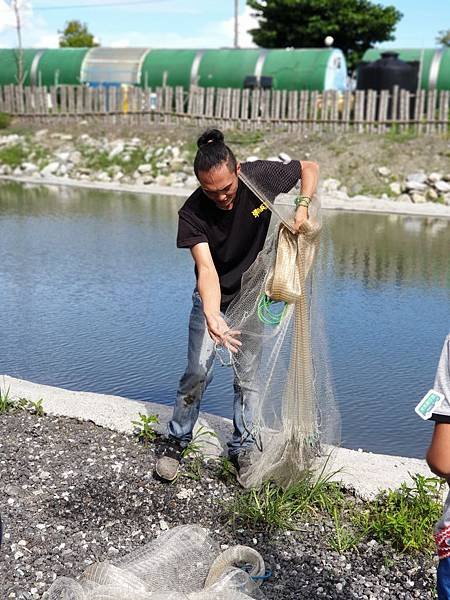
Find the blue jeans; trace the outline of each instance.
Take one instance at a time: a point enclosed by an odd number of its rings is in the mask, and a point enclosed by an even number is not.
[[[439,561],[437,572],[437,582],[438,600],[450,600],[450,558],[444,558]]]
[[[199,414],[201,399],[207,387],[212,380],[215,355],[214,343],[209,334],[206,325],[201,298],[198,292],[194,291],[192,299],[193,303],[189,323],[188,362],[186,370],[179,383],[175,405],[172,418],[168,425],[169,436],[185,446],[192,440],[192,433]],[[257,360],[250,360],[248,370],[248,382],[239,382],[235,375],[233,386],[234,390],[233,419],[234,430],[231,441],[228,443],[229,455],[234,455],[251,446],[254,442],[254,438],[248,433],[252,425],[251,408],[259,395],[252,383],[254,370],[257,366]]]

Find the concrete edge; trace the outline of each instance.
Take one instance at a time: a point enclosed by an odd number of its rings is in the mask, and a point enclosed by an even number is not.
[[[14,399],[23,398],[35,402],[42,399],[44,410],[50,415],[68,417],[92,422],[99,426],[130,435],[134,427],[131,422],[139,419],[139,414],[158,414],[160,422],[157,428],[159,432],[164,433],[172,412],[171,407],[155,403],[133,400],[117,396],[70,390],[36,383],[11,377],[7,375],[0,375],[0,390],[8,393]],[[373,499],[380,490],[397,488],[404,482],[411,483],[412,475],[419,474],[429,477],[432,475],[425,461],[418,459],[356,451],[339,447],[331,447],[328,454],[318,461],[317,468],[331,475],[332,480],[339,481],[358,496],[365,499]],[[201,412],[197,430],[201,427],[214,431],[216,436],[202,437],[205,454],[217,456],[225,452],[226,442],[232,431],[232,422],[228,419]]]
[[[353,197],[346,200],[335,199],[332,194],[322,192],[321,197],[322,208],[328,210],[335,210],[349,212],[362,212],[405,215],[424,217],[430,217],[450,219],[450,207],[435,203],[429,202],[421,204],[415,204],[381,199],[374,197]],[[0,175],[0,181],[12,181],[24,184],[50,186],[63,186],[97,190],[150,195],[166,195],[186,198],[195,188],[174,187],[151,184],[145,186],[78,180],[62,177],[51,177],[43,178]]]

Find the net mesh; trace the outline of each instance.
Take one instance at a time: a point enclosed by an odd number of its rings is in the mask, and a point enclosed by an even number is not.
[[[314,268],[322,227],[318,199],[314,198],[309,209],[309,218],[299,234],[293,233],[294,203],[291,193],[274,194],[273,170],[267,164],[267,172],[261,162],[254,171],[249,163],[241,171],[240,178],[272,212],[273,233],[268,236],[264,247],[251,267],[244,273],[240,292],[227,309],[225,317],[230,329],[241,331],[242,345],[233,359],[235,374],[243,391],[242,416],[246,423],[247,433],[255,442],[241,466],[240,481],[244,487],[255,487],[267,480],[272,480],[285,487],[299,479],[315,458],[329,449],[329,445],[339,443],[339,415],[334,399],[330,376],[321,300],[318,296]],[[287,190],[288,178],[286,174],[286,181],[276,181],[279,189]]]
[[[263,600],[264,596],[259,589],[260,578],[265,572],[264,562],[260,554],[253,549],[245,546],[234,546],[221,553],[220,547],[213,539],[207,529],[195,525],[182,525],[165,532],[142,548],[128,555],[114,564],[107,562],[95,563],[87,568],[79,580],[66,577],[58,578],[52,585],[47,596],[48,600],[248,600],[252,598]]]

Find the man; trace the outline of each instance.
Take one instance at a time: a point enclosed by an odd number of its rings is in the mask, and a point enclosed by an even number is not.
[[[194,161],[194,170],[200,186],[188,199],[179,212],[177,247],[190,249],[194,260],[197,285],[193,295],[193,304],[189,325],[188,366],[180,381],[172,419],[168,425],[169,439],[164,456],[159,459],[156,466],[156,473],[165,480],[173,480],[177,476],[182,449],[192,440],[192,432],[199,413],[201,398],[212,378],[213,364],[217,346],[222,346],[235,354],[242,344],[239,331],[231,331],[224,318],[226,308],[239,292],[242,275],[251,265],[264,245],[270,222],[271,212],[239,178],[239,172],[250,174],[254,181],[263,180],[270,200],[280,193],[288,193],[301,179],[301,191],[296,203],[294,227],[298,232],[308,217],[308,205],[316,190],[318,179],[318,166],[315,162],[293,160],[288,163],[263,161],[239,164],[220,131],[213,129],[205,132],[197,141],[198,151]],[[229,447],[229,456],[238,471],[245,452],[255,441],[248,434],[248,421],[252,420],[248,412],[250,389],[244,389],[235,378],[234,387],[234,431]]]

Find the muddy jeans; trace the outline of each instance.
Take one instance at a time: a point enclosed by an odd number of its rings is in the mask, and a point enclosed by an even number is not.
[[[201,399],[207,387],[212,380],[215,355],[214,343],[207,332],[202,302],[198,292],[194,291],[192,299],[193,305],[189,322],[188,361],[187,368],[180,381],[175,405],[172,418],[168,425],[169,436],[179,441],[183,447],[191,441],[193,429],[199,414]],[[243,449],[251,446],[254,442],[253,438],[248,435],[248,430],[251,426],[251,413],[249,408],[257,396],[257,390],[252,388],[251,384],[240,385],[235,376],[234,387],[233,421],[234,429],[231,441],[228,444],[230,455],[237,454]]]

